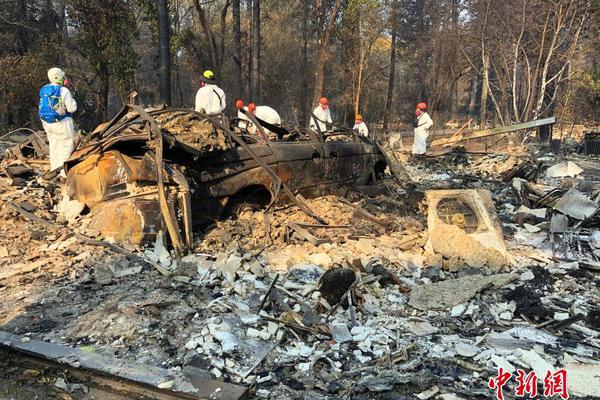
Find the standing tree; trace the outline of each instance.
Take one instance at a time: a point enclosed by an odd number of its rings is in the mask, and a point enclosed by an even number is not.
[[[240,0],[233,0],[233,5],[232,9],[233,15],[233,29],[234,51],[235,73],[236,97],[241,97],[243,89],[242,60],[242,48],[241,25],[241,17]]]
[[[260,58],[261,54],[260,49],[261,42],[260,31],[260,0],[252,0],[252,54],[251,85],[251,93],[252,101],[257,103],[260,102],[260,80],[261,76],[260,71]]]
[[[396,50],[396,44],[398,12],[400,1],[398,0],[394,0],[392,4],[392,9],[390,21],[391,33],[390,60],[390,64],[388,86],[387,96],[386,100],[383,124],[383,129],[384,135],[387,135],[389,130],[389,125],[391,114],[393,95],[395,80]]]
[[[160,68],[159,66],[160,98],[161,102],[167,105],[171,106],[171,67],[170,44],[170,25],[168,11],[168,0],[158,0],[158,16],[159,38]]]
[[[318,27],[319,31],[318,40],[318,52],[315,65],[314,80],[313,104],[316,104],[323,93],[325,73],[325,68],[329,55],[329,45],[330,39],[341,4],[341,0],[321,0],[317,12]]]

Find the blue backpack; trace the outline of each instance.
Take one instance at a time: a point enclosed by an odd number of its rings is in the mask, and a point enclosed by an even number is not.
[[[60,92],[62,87],[61,85],[53,84],[47,84],[40,89],[39,115],[42,120],[49,123],[52,123],[60,121],[67,117],[71,117],[71,113],[66,112],[63,115],[59,115],[58,110],[61,106],[62,100]]]

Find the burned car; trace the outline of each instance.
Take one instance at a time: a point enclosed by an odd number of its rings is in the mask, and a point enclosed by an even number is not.
[[[210,117],[185,109],[145,109],[130,104],[109,122],[99,126],[73,154],[64,166],[67,172],[66,187],[68,196],[84,204],[93,212],[90,227],[118,241],[126,240],[137,243],[154,239],[158,231],[167,230],[176,251],[191,246],[193,229],[245,207],[266,207],[275,202],[294,202],[307,213],[312,214],[301,197],[336,193],[354,186],[367,184],[385,171],[386,161],[375,143],[350,131],[320,134],[309,130],[277,127],[252,119],[261,129],[254,136],[237,128],[237,124],[220,117]],[[262,125],[268,125],[269,131],[262,130]]]

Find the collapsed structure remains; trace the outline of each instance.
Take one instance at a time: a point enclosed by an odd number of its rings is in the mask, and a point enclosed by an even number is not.
[[[598,393],[600,334],[599,281],[600,231],[598,223],[600,171],[593,155],[593,137],[562,140],[559,148],[550,141],[519,146],[520,140],[497,143],[515,131],[553,124],[554,118],[470,134],[464,129],[437,139],[431,156],[414,159],[389,143],[378,143],[341,128],[325,133],[278,127],[256,121],[260,135],[248,135],[238,124],[184,110],[128,107],[83,139],[68,163],[65,185],[42,179],[44,143],[36,134],[19,139],[2,160],[0,263],[0,349],[3,377],[9,392],[59,398],[156,398],[459,399],[488,398],[498,393],[494,383],[500,368],[513,374],[503,390],[507,399],[515,396],[517,370],[536,373],[540,394],[546,389],[545,376],[568,372],[564,390],[573,398],[594,398]],[[486,144],[492,136],[497,146]]]

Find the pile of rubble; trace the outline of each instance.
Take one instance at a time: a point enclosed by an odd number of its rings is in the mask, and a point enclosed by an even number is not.
[[[562,160],[552,155],[477,155],[461,152],[404,163],[414,183],[401,188],[386,178],[376,192],[351,192],[344,198],[329,196],[306,200],[311,209],[330,224],[322,227],[295,206],[274,206],[267,212],[248,209],[231,218],[221,220],[196,235],[193,253],[178,260],[168,249],[162,235],[149,247],[112,244],[87,227],[85,209],[66,218],[59,210],[61,191],[34,172],[19,188],[7,177],[0,188],[0,292],[5,300],[0,305],[1,330],[179,371],[204,370],[216,378],[246,386],[259,398],[356,398],[467,399],[490,396],[489,379],[496,377],[499,367],[514,374],[517,369],[536,372],[541,384],[548,370],[567,369],[570,397],[597,396],[600,348],[599,267],[600,232],[595,218],[598,209],[597,178],[589,159]],[[514,390],[514,379],[503,390]]]

